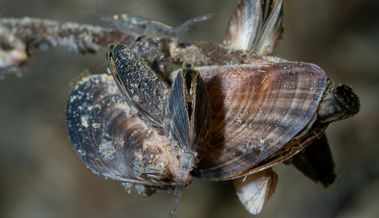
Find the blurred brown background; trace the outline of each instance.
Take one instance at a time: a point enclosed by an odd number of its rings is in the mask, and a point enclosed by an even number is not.
[[[272,218],[320,217],[327,218],[369,218],[379,217],[379,111],[379,0],[287,0],[285,4],[284,36],[275,55],[282,57],[315,63],[323,67],[331,78],[351,84],[360,97],[362,108],[358,115],[348,120],[332,124],[327,131],[334,155],[338,179],[332,187],[326,189],[305,177],[294,168],[280,164],[275,168],[279,175],[279,185],[271,200],[259,217]],[[86,69],[96,73],[104,72],[106,67],[103,53],[90,56],[71,55],[59,49],[53,49],[46,53],[37,52],[30,63],[28,72],[20,78],[10,74],[0,81],[0,217],[11,218],[47,218],[80,217],[105,218],[168,217],[171,208],[172,194],[160,193],[144,201],[135,194],[127,194],[118,182],[108,180],[92,174],[80,161],[73,151],[66,132],[64,116],[66,99],[69,89],[69,82]],[[218,42],[222,40],[226,23],[238,1],[170,0],[72,0],[62,1],[40,0],[0,0],[0,17],[20,17],[27,16],[104,25],[98,16],[124,12],[158,19],[174,25],[194,16],[214,12],[215,18],[196,26],[184,38]],[[233,186],[227,182],[207,182],[196,180],[185,192],[180,202],[180,217],[218,217],[250,217],[236,197]]]

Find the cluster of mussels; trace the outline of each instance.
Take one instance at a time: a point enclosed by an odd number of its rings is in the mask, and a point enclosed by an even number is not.
[[[171,72],[161,72],[166,67],[157,68],[152,62],[143,58],[125,45],[119,44],[110,45],[107,58],[110,74],[94,75],[82,78],[71,91],[67,103],[67,126],[71,140],[81,159],[92,172],[121,182],[128,191],[134,183],[137,191],[147,197],[157,190],[175,190],[173,215],[183,188],[190,184],[192,177],[214,181],[233,180],[240,200],[250,213],[258,214],[275,188],[277,177],[271,167],[277,163],[284,162],[292,164],[312,179],[326,186],[330,185],[335,178],[333,161],[324,131],[330,122],[347,118],[357,113],[359,109],[359,101],[350,86],[336,83],[326,77],[325,72],[317,66],[309,63],[293,62],[279,58],[265,57],[271,53],[282,31],[282,0],[265,1],[251,0],[241,0],[229,22],[223,46],[231,50],[242,50],[248,55],[254,56],[249,63],[212,66],[194,66],[190,63],[183,63],[182,67]],[[156,22],[143,22],[144,26],[135,26],[139,30],[146,28],[149,23],[161,33],[172,27]]]

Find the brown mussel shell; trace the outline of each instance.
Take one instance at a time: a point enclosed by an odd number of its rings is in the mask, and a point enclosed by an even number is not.
[[[193,174],[203,179],[214,180],[226,180],[239,177],[256,172],[251,170],[261,165],[270,157],[285,148],[284,152],[293,146],[284,147],[308,126],[313,124],[317,108],[326,86],[326,76],[323,70],[316,66],[311,64],[280,61],[278,63],[270,62],[253,65],[219,66],[215,67],[203,67],[197,68],[205,83],[210,97],[211,113],[211,121],[208,145],[201,148],[199,155],[200,161]],[[268,167],[277,162],[278,157],[285,159],[291,156],[282,154],[264,165]]]

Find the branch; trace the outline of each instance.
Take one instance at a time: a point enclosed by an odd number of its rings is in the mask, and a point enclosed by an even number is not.
[[[78,53],[85,54],[98,52],[102,48],[106,47],[109,43],[120,42],[126,44],[132,49],[136,51],[143,49],[142,56],[148,60],[152,61],[158,56],[173,63],[181,63],[186,62],[194,64],[195,66],[249,63],[258,58],[253,55],[249,55],[243,52],[226,48],[221,45],[208,42],[185,42],[172,37],[168,38],[163,38],[144,36],[139,36],[135,34],[122,32],[117,30],[90,25],[66,22],[62,23],[50,20],[24,17],[20,19],[10,18],[0,18],[0,77],[9,71],[22,72],[24,67],[32,53],[32,49],[37,49],[45,51],[52,47],[62,47],[71,53]]]

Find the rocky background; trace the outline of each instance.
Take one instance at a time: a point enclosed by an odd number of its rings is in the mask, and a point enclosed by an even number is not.
[[[23,76],[8,75],[0,81],[0,217],[11,218],[77,218],[82,217],[101,218],[168,217],[171,208],[172,194],[160,193],[146,200],[141,199],[137,194],[124,191],[119,182],[106,180],[102,177],[94,175],[83,165],[75,154],[68,139],[65,126],[65,101],[70,88],[69,83],[85,70],[97,73],[105,72],[106,66],[103,52],[92,56],[71,55],[62,50],[54,49],[46,53],[37,52],[30,63],[28,72]],[[314,183],[292,167],[280,164],[275,169],[279,175],[279,184],[271,200],[259,217],[272,218],[320,218],[373,218],[379,215],[379,112],[379,2],[375,0],[292,0],[285,2],[284,36],[275,55],[289,59],[315,63],[323,68],[331,78],[351,84],[359,95],[362,107],[358,115],[348,120],[332,124],[327,131],[335,160],[338,177],[334,185],[327,189]],[[238,1],[200,0],[185,1],[181,0],[72,0],[62,1],[40,0],[0,0],[0,17],[36,17],[103,25],[109,25],[100,21],[101,16],[117,13],[126,13],[154,18],[175,25],[195,16],[211,12],[216,13],[214,17],[192,29],[184,38],[190,40],[205,40],[221,42],[226,24]],[[185,192],[180,202],[180,217],[210,218],[251,217],[239,202],[231,184],[227,182],[207,182],[196,180]]]

